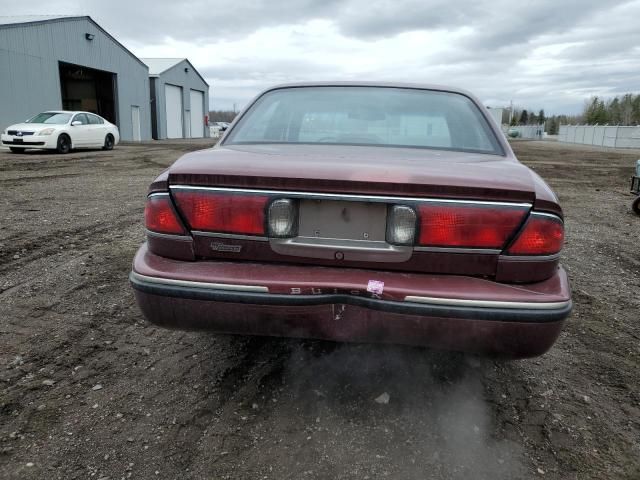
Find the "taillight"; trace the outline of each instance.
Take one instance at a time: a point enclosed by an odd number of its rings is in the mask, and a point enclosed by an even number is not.
[[[508,249],[508,254],[519,255],[552,255],[560,252],[562,248],[564,239],[564,226],[562,220],[554,215],[536,213],[532,213],[519,235]]]
[[[254,235],[265,235],[265,208],[268,200],[268,196],[252,195],[222,194],[197,191],[177,191],[173,193],[180,211],[192,230],[237,234]]]
[[[502,249],[507,241],[521,224],[527,212],[527,207],[462,204],[427,204],[419,206],[419,236],[418,243],[422,246]]]
[[[181,221],[176,212],[173,206],[170,198],[168,194],[162,194],[160,195],[152,195],[148,197],[145,209],[145,225],[148,230],[159,233],[168,234],[182,235],[186,233]]]
[[[387,219],[386,239],[388,243],[398,245],[413,245],[416,229],[416,213],[414,209],[408,206],[402,205],[394,205],[389,208]]]
[[[289,238],[297,235],[298,225],[298,209],[297,202],[290,199],[276,199],[269,205],[268,212],[269,237],[282,238]]]

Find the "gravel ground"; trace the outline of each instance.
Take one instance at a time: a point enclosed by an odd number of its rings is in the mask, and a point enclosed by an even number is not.
[[[127,278],[132,257],[143,238],[142,213],[147,184],[182,153],[208,145],[204,142],[165,142],[121,146],[113,151],[75,152],[66,156],[36,153],[15,155],[0,150],[0,425],[0,479],[142,478],[183,479],[425,478],[496,479],[538,478],[567,479],[640,478],[640,317],[640,219],[632,214],[628,183],[638,153],[523,141],[513,143],[519,158],[540,173],[559,193],[567,218],[567,244],[563,259],[574,288],[575,312],[555,347],[545,356],[527,361],[506,362],[406,347],[336,344],[285,339],[247,338],[159,329],[145,322],[135,304]]]

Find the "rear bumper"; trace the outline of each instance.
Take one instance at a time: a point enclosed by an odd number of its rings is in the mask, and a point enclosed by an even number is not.
[[[340,341],[398,343],[519,358],[540,355],[552,346],[572,308],[566,273],[560,268],[552,279],[533,285],[506,285],[471,277],[396,273],[349,269],[221,262],[181,262],[153,255],[143,246],[136,257],[130,278],[138,303],[147,319],[162,326],[185,329],[203,329],[229,333],[315,338]],[[384,292],[376,298],[366,292],[367,279],[375,275],[386,283]]]

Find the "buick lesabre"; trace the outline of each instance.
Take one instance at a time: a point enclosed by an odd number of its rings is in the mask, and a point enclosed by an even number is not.
[[[139,305],[147,319],[164,327],[204,329],[225,333],[319,338],[337,341],[398,343],[519,358],[540,355],[553,345],[572,307],[569,284],[559,259],[564,239],[563,214],[555,194],[539,176],[517,160],[504,136],[483,106],[472,94],[455,88],[416,85],[369,83],[317,83],[277,86],[262,93],[243,111],[214,148],[187,154],[156,178],[149,188],[145,212],[146,240],[135,257],[130,278]]]

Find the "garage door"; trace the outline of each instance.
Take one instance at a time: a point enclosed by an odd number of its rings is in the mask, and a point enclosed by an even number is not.
[[[167,138],[183,138],[182,89],[183,88],[167,84],[165,87],[166,122],[167,132]]]
[[[202,138],[204,135],[204,93],[196,90],[191,90],[190,95],[191,113],[190,111],[191,123],[191,138]]]

